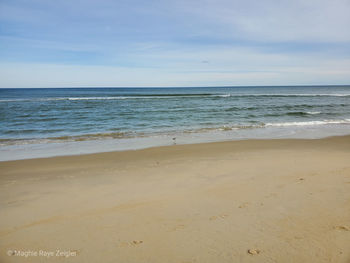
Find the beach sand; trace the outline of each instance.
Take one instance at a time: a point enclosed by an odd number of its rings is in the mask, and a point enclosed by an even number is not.
[[[4,162],[0,162],[0,199],[1,203],[0,228],[0,262],[109,262],[132,263],[247,262],[350,262],[350,136],[310,140],[291,139],[271,140],[254,140],[167,146],[134,151],[117,152]]]

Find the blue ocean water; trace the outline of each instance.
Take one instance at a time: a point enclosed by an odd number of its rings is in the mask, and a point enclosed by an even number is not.
[[[66,88],[20,89],[0,89],[0,155],[0,159],[11,159],[11,153],[34,152],[32,145],[40,145],[42,152],[39,156],[45,156],[45,145],[61,145],[68,142],[94,142],[87,151],[83,150],[76,152],[80,153],[107,150],[102,147],[97,147],[97,141],[115,145],[108,150],[120,150],[128,148],[139,148],[146,142],[145,147],[171,143],[174,137],[178,138],[177,142],[182,143],[223,140],[231,140],[244,138],[317,137],[345,134],[350,134],[350,86],[289,86],[273,87],[225,87],[195,88]],[[75,144],[71,149],[83,148],[83,144]]]
[[[28,143],[36,143],[40,140],[59,141],[76,140],[95,140],[109,138],[119,138],[142,137],[157,134],[169,134],[207,132],[218,130],[263,129],[270,126],[295,128],[303,126],[344,125],[346,129],[350,129],[350,86],[315,86],[299,87],[226,87],[204,88],[65,88],[31,89],[0,89],[0,133],[1,145]]]

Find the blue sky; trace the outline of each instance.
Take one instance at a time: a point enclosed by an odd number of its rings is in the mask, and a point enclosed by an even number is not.
[[[187,0],[166,1],[113,0],[59,0],[55,1],[39,0],[0,0],[0,87],[43,87],[110,86],[114,87],[143,86],[209,86],[232,85],[293,85],[316,84],[350,84],[350,0],[292,0],[287,1]]]

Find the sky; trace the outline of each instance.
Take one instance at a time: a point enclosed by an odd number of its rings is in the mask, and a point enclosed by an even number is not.
[[[148,87],[209,86],[288,85],[307,85],[350,84],[350,0],[171,0],[58,0],[54,1],[42,0],[0,0],[0,88],[61,87]]]

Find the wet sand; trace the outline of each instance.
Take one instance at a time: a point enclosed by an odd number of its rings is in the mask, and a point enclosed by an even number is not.
[[[123,263],[208,262],[350,262],[350,135],[316,140],[285,139],[281,140],[253,140],[170,146],[131,151],[1,162],[0,169],[0,262],[119,262]]]

